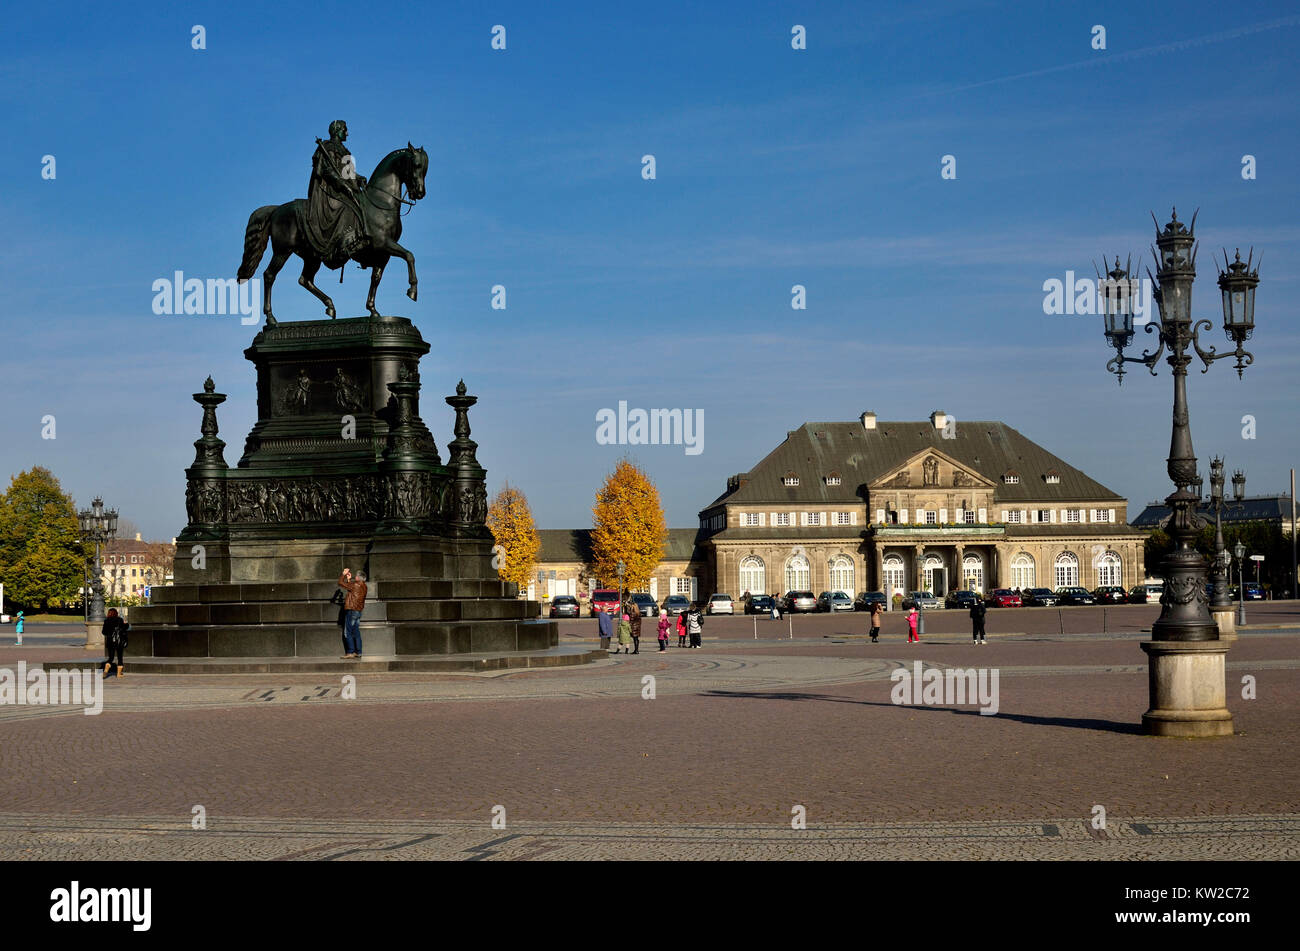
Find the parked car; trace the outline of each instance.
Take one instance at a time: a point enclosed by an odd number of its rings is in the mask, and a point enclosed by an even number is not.
[[[595,617],[598,612],[611,613],[617,613],[619,605],[619,591],[612,589],[596,589],[592,594],[590,601],[590,616]]]
[[[558,595],[552,599],[549,614],[549,618],[559,618],[563,617],[576,618],[581,617],[581,606],[575,597],[567,595]]]
[[[656,617],[660,614],[660,609],[654,598],[647,593],[634,593],[630,595],[630,599],[637,607],[640,611],[642,617]]]
[[[770,614],[773,608],[777,604],[776,599],[771,596],[765,595],[752,595],[745,605],[745,614]]]
[[[969,590],[960,590],[951,592],[945,597],[945,608],[951,608],[969,610],[970,607],[980,599],[976,592]]]
[[[1130,591],[1128,597],[1129,603],[1135,603],[1142,604],[1159,602],[1163,589],[1162,585],[1150,585],[1145,584],[1134,586]]]
[[[734,603],[730,595],[724,594],[716,593],[710,596],[706,609],[706,613],[710,615],[725,614],[730,615],[734,615]]]
[[[1127,599],[1127,595],[1124,589],[1119,586],[1100,586],[1093,591],[1093,596],[1098,603],[1126,603]]]
[[[1240,585],[1233,585],[1231,596],[1233,599],[1248,600],[1265,600],[1265,593],[1261,584],[1253,582],[1247,582],[1245,585],[1245,592],[1244,599],[1240,598]]]
[[[1074,586],[1064,586],[1055,590],[1061,605],[1092,605],[1096,603],[1095,599],[1085,588]]]
[[[826,591],[818,595],[817,610],[821,612],[848,611],[853,611],[853,602],[847,594],[841,591],[830,592]]]
[[[912,591],[909,596],[910,603],[915,605],[921,610],[936,610],[944,608],[943,602],[928,591]]]
[[[1031,588],[1022,594],[1022,606],[1042,606],[1049,607],[1058,604],[1060,597],[1049,588]]]
[[[854,609],[858,611],[870,611],[873,604],[878,603],[883,604],[886,611],[889,609],[889,602],[885,593],[881,591],[875,591],[871,592],[863,592],[854,600]]]
[[[816,611],[817,603],[817,597],[810,591],[792,591],[787,592],[783,599],[783,611],[793,613],[812,613]]]
[[[990,608],[1022,607],[1022,597],[1012,589],[1002,588],[993,590],[986,596],[985,601]]]
[[[669,596],[664,602],[662,608],[663,612],[669,616],[674,617],[685,613],[689,610],[690,604],[690,600],[684,595],[677,594]]]

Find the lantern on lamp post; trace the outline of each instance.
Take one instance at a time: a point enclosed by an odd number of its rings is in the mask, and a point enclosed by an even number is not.
[[[87,626],[102,624],[105,618],[101,548],[116,535],[118,523],[118,512],[113,509],[106,510],[101,497],[97,496],[89,509],[81,510],[78,514],[78,524],[82,543],[94,542],[94,553],[90,581],[86,595],[88,599],[86,617]]]

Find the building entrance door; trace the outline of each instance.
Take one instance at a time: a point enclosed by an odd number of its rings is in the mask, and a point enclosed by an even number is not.
[[[946,577],[946,570],[941,559],[935,555],[927,555],[924,562],[924,584],[925,590],[930,591],[936,597],[943,597],[947,594]]]

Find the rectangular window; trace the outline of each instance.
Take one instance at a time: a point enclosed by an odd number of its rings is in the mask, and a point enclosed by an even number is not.
[[[1081,509],[1065,509],[1065,521],[1068,523],[1077,523],[1081,521]]]
[[[1037,521],[1040,523],[1046,523],[1050,522],[1050,510],[1037,510]]]
[[[1020,510],[1010,510],[1006,512],[1006,522],[1013,524],[1017,524],[1021,523],[1021,514]]]
[[[822,519],[822,513],[818,512],[808,512],[806,515],[806,525],[817,526],[823,524]]]
[[[742,525],[751,526],[755,526],[760,524],[758,513],[741,513]]]
[[[691,596],[695,579],[690,577],[675,577],[671,579],[672,594],[684,595]]]
[[[924,512],[925,518],[925,523],[930,525],[937,524],[938,520],[937,515],[938,513],[932,510],[928,510]]]
[[[837,512],[835,515],[835,523],[839,525],[846,525],[851,524],[850,512]]]
[[[967,524],[975,524],[976,520],[976,513],[970,510],[964,511],[964,522]]]
[[[1106,522],[1109,520],[1108,515],[1108,511],[1104,509],[1096,509],[1093,513],[1093,522]]]
[[[790,513],[786,512],[774,513],[774,524],[778,526],[788,526],[791,524],[790,519]]]

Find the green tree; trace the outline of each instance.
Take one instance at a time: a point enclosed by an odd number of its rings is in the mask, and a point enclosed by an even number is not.
[[[72,597],[83,582],[84,550],[78,538],[78,529],[73,499],[63,492],[57,478],[46,468],[34,467],[13,477],[9,487],[0,499],[0,580],[6,585],[6,596],[15,602],[42,610],[47,609],[51,600]]]
[[[657,489],[641,469],[624,458],[609,476],[597,496],[593,510],[592,567],[601,585],[613,586],[618,583],[617,565],[621,561],[625,563],[624,586],[628,591],[646,588],[665,551],[667,536],[667,529]]]

